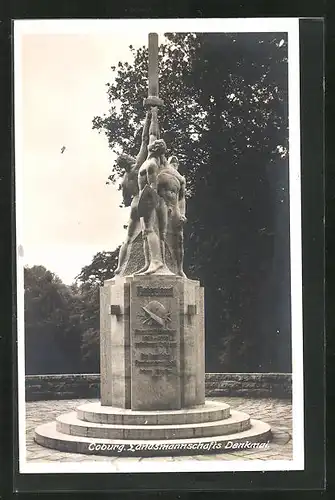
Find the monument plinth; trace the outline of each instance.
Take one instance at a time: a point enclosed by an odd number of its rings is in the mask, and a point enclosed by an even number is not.
[[[204,305],[203,290],[199,282],[175,275],[153,275],[149,276],[135,275],[134,276],[106,281],[101,290],[101,400],[102,404],[137,410],[175,410],[204,403],[205,398],[204,389],[205,372],[204,361]]]
[[[124,203],[131,208],[126,240],[121,246],[115,278],[105,281],[100,293],[101,402],[82,405],[74,412],[59,416],[56,421],[41,426],[35,430],[35,440],[42,445],[64,451],[89,454],[116,455],[120,453],[132,455],[151,455],[194,454],[224,451],[226,443],[260,442],[268,440],[272,434],[269,425],[252,419],[247,414],[230,409],[228,404],[205,400],[204,292],[198,281],[187,278],[183,270],[184,245],[183,227],[186,220],[185,179],[179,172],[179,162],[175,155],[166,158],[167,146],[161,138],[158,123],[158,110],[163,104],[158,95],[158,46],[157,35],[149,34],[149,79],[148,98],[143,102],[147,110],[143,128],[141,148],[136,158],[122,154],[117,161],[125,171],[122,186]]]

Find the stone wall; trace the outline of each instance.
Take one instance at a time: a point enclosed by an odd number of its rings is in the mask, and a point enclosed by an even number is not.
[[[100,374],[58,374],[56,375],[32,375],[26,376],[26,401],[73,399],[91,399],[100,397]]]
[[[277,373],[206,373],[205,385],[207,397],[223,396],[289,398],[291,397],[291,374]],[[40,375],[26,376],[26,401],[73,399],[92,399],[100,397],[100,374],[61,374],[59,375]]]
[[[291,374],[285,373],[206,373],[206,378],[205,382],[206,388],[206,397],[218,396],[261,397],[284,398],[291,398],[292,390],[292,379]]]

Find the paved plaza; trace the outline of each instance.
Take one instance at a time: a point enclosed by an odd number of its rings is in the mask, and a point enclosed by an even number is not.
[[[216,401],[221,401],[230,405],[232,409],[248,413],[251,418],[261,420],[271,425],[273,438],[267,449],[233,450],[218,454],[166,457],[162,459],[167,462],[197,460],[252,460],[292,460],[292,406],[290,400],[268,399],[253,399],[234,397],[226,398],[210,398]],[[100,461],[112,463],[116,472],[121,464],[143,461],[148,462],[157,460],[157,457],[122,457],[98,456],[60,452],[55,450],[42,447],[34,442],[34,430],[39,425],[53,420],[61,414],[75,410],[80,404],[96,400],[69,400],[53,401],[26,402],[26,439],[27,463],[74,462],[95,462]]]

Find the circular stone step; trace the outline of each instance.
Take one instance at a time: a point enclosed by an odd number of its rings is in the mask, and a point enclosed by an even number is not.
[[[198,423],[194,424],[152,425],[132,425],[110,424],[101,424],[83,421],[78,419],[76,412],[71,412],[60,416],[56,418],[57,427],[57,431],[66,434],[91,437],[95,438],[116,439],[143,439],[147,440],[162,439],[179,439],[197,437],[206,437],[229,434],[246,430],[250,427],[250,417],[245,413],[237,411],[231,411],[231,417],[219,421]]]
[[[115,456],[151,456],[195,455],[226,452],[234,450],[235,452],[245,448],[256,447],[264,447],[271,438],[271,429],[269,425],[260,421],[251,419],[251,429],[237,433],[221,436],[202,438],[194,438],[179,440],[152,440],[148,441],[144,440],[123,440],[99,439],[63,434],[56,429],[56,421],[39,426],[35,431],[35,441],[42,446],[64,452],[78,453],[94,455]]]
[[[209,400],[203,405],[192,408],[179,410],[163,411],[137,411],[133,410],[108,406],[102,406],[100,402],[89,403],[81,405],[77,409],[77,415],[78,419],[88,422],[107,424],[130,425],[155,425],[178,424],[186,424],[216,421],[225,419],[230,416],[230,405],[223,403]]]

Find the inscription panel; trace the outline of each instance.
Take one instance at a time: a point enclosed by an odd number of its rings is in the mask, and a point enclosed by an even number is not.
[[[180,370],[180,339],[179,324],[180,318],[178,288],[172,286],[168,287],[160,287],[155,284],[148,286],[146,279],[146,284],[142,286],[135,282],[131,283],[130,316],[131,342],[131,368],[132,372],[131,405],[132,409],[143,410],[181,409]]]

